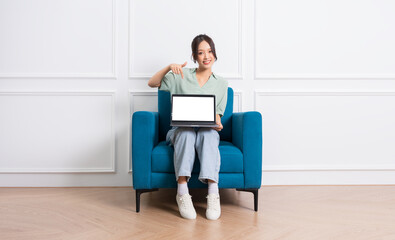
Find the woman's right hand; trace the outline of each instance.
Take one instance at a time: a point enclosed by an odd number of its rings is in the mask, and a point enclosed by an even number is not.
[[[170,67],[171,71],[173,71],[173,73],[177,74],[181,74],[181,77],[184,78],[183,72],[182,69],[184,67],[188,64],[187,63],[186,61],[185,63],[181,65],[182,64],[171,64]]]

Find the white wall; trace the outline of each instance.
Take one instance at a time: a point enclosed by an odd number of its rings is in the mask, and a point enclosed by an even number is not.
[[[47,1],[43,0],[25,1],[0,0],[0,186],[132,186],[129,136],[131,113],[141,110],[157,110],[155,89],[150,89],[146,83],[150,76],[168,64],[188,62],[187,67],[193,67],[190,45],[194,36],[204,32],[212,37],[216,44],[218,59],[213,70],[226,78],[235,91],[235,111],[260,111],[263,115],[264,135],[263,184],[395,184],[395,178],[395,104],[395,24],[395,2],[388,0],[283,1],[265,0],[248,1],[236,0],[209,1],[99,0],[70,1],[62,0]]]

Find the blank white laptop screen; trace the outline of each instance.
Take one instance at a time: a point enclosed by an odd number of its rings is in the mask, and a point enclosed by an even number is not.
[[[173,99],[172,108],[172,121],[215,121],[214,108],[214,97],[194,97],[190,96],[186,97],[177,96],[173,96],[172,101]]]

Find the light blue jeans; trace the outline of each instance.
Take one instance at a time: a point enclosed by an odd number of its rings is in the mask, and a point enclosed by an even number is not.
[[[174,164],[176,179],[178,181],[179,176],[186,176],[189,182],[193,168],[196,152],[200,163],[200,173],[198,179],[202,182],[206,184],[208,179],[212,180],[218,183],[219,178],[220,162],[219,144],[220,138],[218,132],[211,128],[202,128],[180,127],[174,127],[168,131],[166,138],[167,143],[174,146]]]

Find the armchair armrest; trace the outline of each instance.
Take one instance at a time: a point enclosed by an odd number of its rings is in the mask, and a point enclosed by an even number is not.
[[[243,153],[245,184],[245,188],[260,188],[262,179],[262,117],[260,113],[255,111],[251,112],[233,113],[232,118],[232,140],[233,144],[239,148]]]
[[[137,111],[133,114],[132,121],[132,161],[133,181],[133,185],[134,189],[151,189],[151,156],[153,148],[158,144],[158,138],[159,116],[158,112]]]

